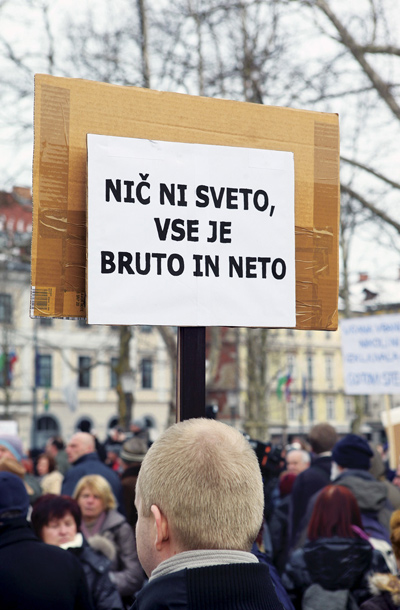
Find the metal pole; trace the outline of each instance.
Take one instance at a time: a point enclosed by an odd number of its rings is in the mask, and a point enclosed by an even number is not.
[[[178,422],[195,417],[204,417],[206,397],[205,386],[205,327],[178,327],[178,334],[177,378],[177,402],[176,417]]]
[[[33,374],[32,401],[32,425],[31,436],[32,448],[35,449],[37,440],[37,377],[38,373],[37,369],[38,359],[38,348],[37,325],[37,321],[35,318],[33,321],[34,326],[33,339],[34,354],[33,363]]]

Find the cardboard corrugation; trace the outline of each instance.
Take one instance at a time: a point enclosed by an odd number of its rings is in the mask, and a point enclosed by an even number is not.
[[[45,75],[35,75],[35,86],[33,192],[34,216],[33,220],[31,316],[70,317],[85,317],[86,223],[86,133],[182,142],[260,148],[293,152],[295,162],[296,309],[296,328],[336,330],[338,321],[339,160],[339,127],[337,115],[297,110],[163,92]]]

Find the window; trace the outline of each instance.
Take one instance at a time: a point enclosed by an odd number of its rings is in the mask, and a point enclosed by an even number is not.
[[[79,369],[78,378],[78,387],[83,388],[89,388],[90,386],[91,359],[90,357],[84,356],[80,356],[78,365]]]
[[[297,407],[296,400],[297,399],[293,398],[289,401],[288,406],[288,417],[289,421],[292,420],[290,421],[296,420],[297,416]]]
[[[325,357],[325,370],[326,380],[329,381],[333,381],[333,358],[330,354]]]
[[[353,400],[350,398],[346,398],[345,401],[345,414],[348,419],[353,417]]]
[[[48,388],[52,386],[52,355],[37,354],[36,359],[36,386],[41,387]]]
[[[58,430],[58,425],[54,417],[47,415],[42,415],[38,417],[37,422],[37,430],[44,431],[44,430],[53,432],[54,434],[58,433],[59,429]]]
[[[335,401],[333,397],[327,397],[326,402],[326,413],[327,421],[331,421],[336,419],[335,412]]]
[[[287,357],[287,361],[288,371],[292,377],[294,376],[296,365],[296,358],[294,354],[288,354]]]
[[[118,379],[116,368],[119,362],[119,358],[117,357],[112,357],[110,363],[110,386],[111,388],[115,388],[117,387]]]
[[[141,365],[142,383],[142,388],[145,389],[152,389],[153,364],[151,359],[142,359]]]
[[[12,321],[12,298],[10,294],[0,293],[0,323],[10,324]]]

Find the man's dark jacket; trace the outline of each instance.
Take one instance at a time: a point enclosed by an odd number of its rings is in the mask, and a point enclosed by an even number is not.
[[[133,529],[135,529],[138,515],[136,507],[134,503],[135,501],[135,496],[136,484],[141,464],[142,463],[135,463],[128,467],[121,475],[122,492],[126,519]]]
[[[84,572],[79,561],[72,555],[64,550],[54,546],[46,544],[38,540],[24,517],[5,521],[0,526],[0,610],[92,610]]]
[[[238,564],[222,565],[182,570],[171,574],[158,577],[148,582],[142,590],[137,594],[135,602],[131,610],[269,610],[284,610],[284,607],[278,599],[269,574],[268,566],[264,564],[248,563],[250,564]]]
[[[314,494],[330,483],[331,466],[332,460],[331,456],[322,456],[314,459],[310,467],[298,474],[296,478],[291,492],[289,512],[289,549],[295,546],[302,529],[302,522],[307,512],[307,506],[310,499]]]
[[[118,505],[118,510],[124,514],[122,495],[122,487],[118,475],[110,468],[101,462],[96,452],[83,455],[74,462],[66,473],[63,481],[61,494],[72,496],[75,488],[78,482],[83,476],[90,475],[101,475],[108,481],[116,498]]]

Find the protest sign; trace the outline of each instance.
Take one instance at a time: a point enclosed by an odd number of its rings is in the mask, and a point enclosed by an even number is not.
[[[294,154],[295,181],[296,329],[336,330],[338,321],[338,298],[339,172],[339,124],[338,115],[156,91],[129,86],[119,86],[80,79],[71,79],[40,74],[35,76],[33,195],[32,280],[30,316],[34,317],[87,318],[86,270],[87,254],[87,224],[86,205],[87,183],[87,133],[152,140],[247,148],[274,151],[289,151]]]
[[[346,394],[360,395],[383,394],[391,395],[400,393],[400,314],[391,314],[347,319],[340,322],[342,345],[342,355],[344,370],[345,390]]]
[[[294,164],[291,152],[104,136],[89,134],[88,139],[88,255],[87,270],[88,322],[96,324],[138,324],[192,326],[249,326],[292,327],[296,325],[295,272]]]

